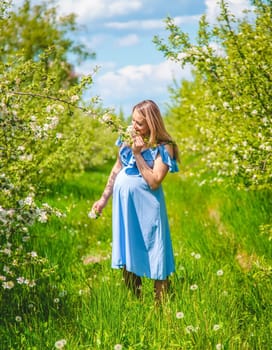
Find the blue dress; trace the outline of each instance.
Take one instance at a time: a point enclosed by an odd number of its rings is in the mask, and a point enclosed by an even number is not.
[[[162,186],[154,190],[151,189],[138,170],[134,156],[130,147],[122,143],[119,138],[116,145],[121,146],[119,151],[122,167],[116,178],[113,190],[112,212],[113,243],[112,241],[112,268],[120,268],[125,265],[127,270],[141,277],[147,277],[157,280],[165,280],[175,269],[173,251],[166,208]],[[178,171],[176,160],[171,158],[164,145],[162,144],[152,148],[146,149],[141,153],[147,164],[152,168],[156,158],[159,153],[164,163],[168,165],[170,173]]]

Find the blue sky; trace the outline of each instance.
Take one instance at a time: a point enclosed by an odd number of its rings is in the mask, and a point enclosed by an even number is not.
[[[181,28],[190,35],[193,40],[198,28],[198,22],[201,15],[205,13],[210,21],[213,21],[218,10],[217,0],[76,0],[55,0],[60,14],[67,14],[73,12],[77,15],[77,22],[82,26],[77,38],[96,54],[96,59],[84,63],[75,67],[78,74],[90,74],[97,64],[100,68],[94,79],[94,85],[89,95],[99,95],[105,107],[112,107],[118,112],[121,107],[127,117],[130,113],[131,109],[135,104],[144,99],[154,99],[163,110],[169,99],[168,87],[173,84],[173,80],[190,79],[191,75],[189,66],[183,69],[175,63],[164,58],[162,53],[157,50],[152,40],[155,35],[166,36],[164,20],[169,14]],[[234,14],[239,15],[242,9],[249,7],[249,0],[228,0],[230,8]],[[38,0],[32,0],[32,4],[42,2]],[[16,4],[23,1],[17,0]]]

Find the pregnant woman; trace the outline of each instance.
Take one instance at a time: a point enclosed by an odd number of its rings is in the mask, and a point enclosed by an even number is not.
[[[116,141],[120,151],[116,162],[112,169],[106,186],[100,199],[95,202],[92,209],[100,214],[107,203],[111,195],[113,195],[112,208],[112,268],[123,268],[123,274],[126,285],[134,292],[136,296],[140,296],[143,276],[154,280],[155,299],[159,301],[168,288],[168,277],[175,269],[173,251],[163,189],[161,184],[168,172],[178,172],[178,148],[165,128],[161,114],[157,104],[150,100],[145,100],[135,105],[132,111],[132,143],[128,144],[120,138]]]

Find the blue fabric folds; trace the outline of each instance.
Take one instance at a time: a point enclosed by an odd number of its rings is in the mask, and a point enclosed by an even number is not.
[[[178,167],[176,159],[171,158],[164,144],[160,144],[153,148],[145,149],[147,150],[142,151],[142,155],[149,167],[153,167],[156,158],[160,153],[162,160],[169,168],[169,172],[178,172]],[[141,176],[141,175],[137,167],[135,158],[130,147],[123,144],[121,137],[117,139],[116,144],[120,149],[119,155],[123,166],[127,167],[126,174],[137,175]]]
[[[149,186],[141,175],[139,171],[134,157],[131,148],[123,144],[121,140],[117,140],[116,144],[120,147],[119,154],[123,167],[117,176],[114,184],[112,208],[113,212],[112,217],[113,238],[112,245],[112,268],[120,268],[125,265],[127,270],[133,272],[138,276],[144,276],[158,280],[165,280],[175,269],[174,259],[169,226],[166,207],[162,186],[152,191]],[[169,171],[173,172],[178,171],[177,162],[171,158],[164,145],[159,145],[156,147],[147,149],[142,152],[142,155],[148,165],[152,168],[159,153],[163,161],[169,167]]]

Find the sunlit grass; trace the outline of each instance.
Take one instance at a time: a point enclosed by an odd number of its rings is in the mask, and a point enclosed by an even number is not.
[[[163,350],[176,349],[269,349],[271,339],[271,276],[271,238],[264,230],[261,234],[260,225],[269,223],[270,206],[268,193],[239,192],[231,189],[200,187],[190,180],[181,180],[178,175],[168,175],[164,185],[176,260],[176,272],[171,278],[171,290],[161,307],[154,304],[152,280],[143,280],[143,297],[139,301],[124,287],[121,271],[110,269],[111,239],[111,203],[105,210],[103,216],[96,220],[90,220],[87,215],[93,201],[98,198],[106,181],[109,167],[100,171],[84,173],[52,188],[52,193],[43,199],[66,212],[66,218],[53,218],[49,223],[36,225],[32,231],[34,248],[40,255],[49,258],[49,267],[56,272],[49,274],[47,280],[39,281],[31,294],[24,292],[3,308],[1,319],[1,336],[0,349],[53,349],[60,346],[66,349],[142,349]],[[3,302],[8,294],[2,294]]]

